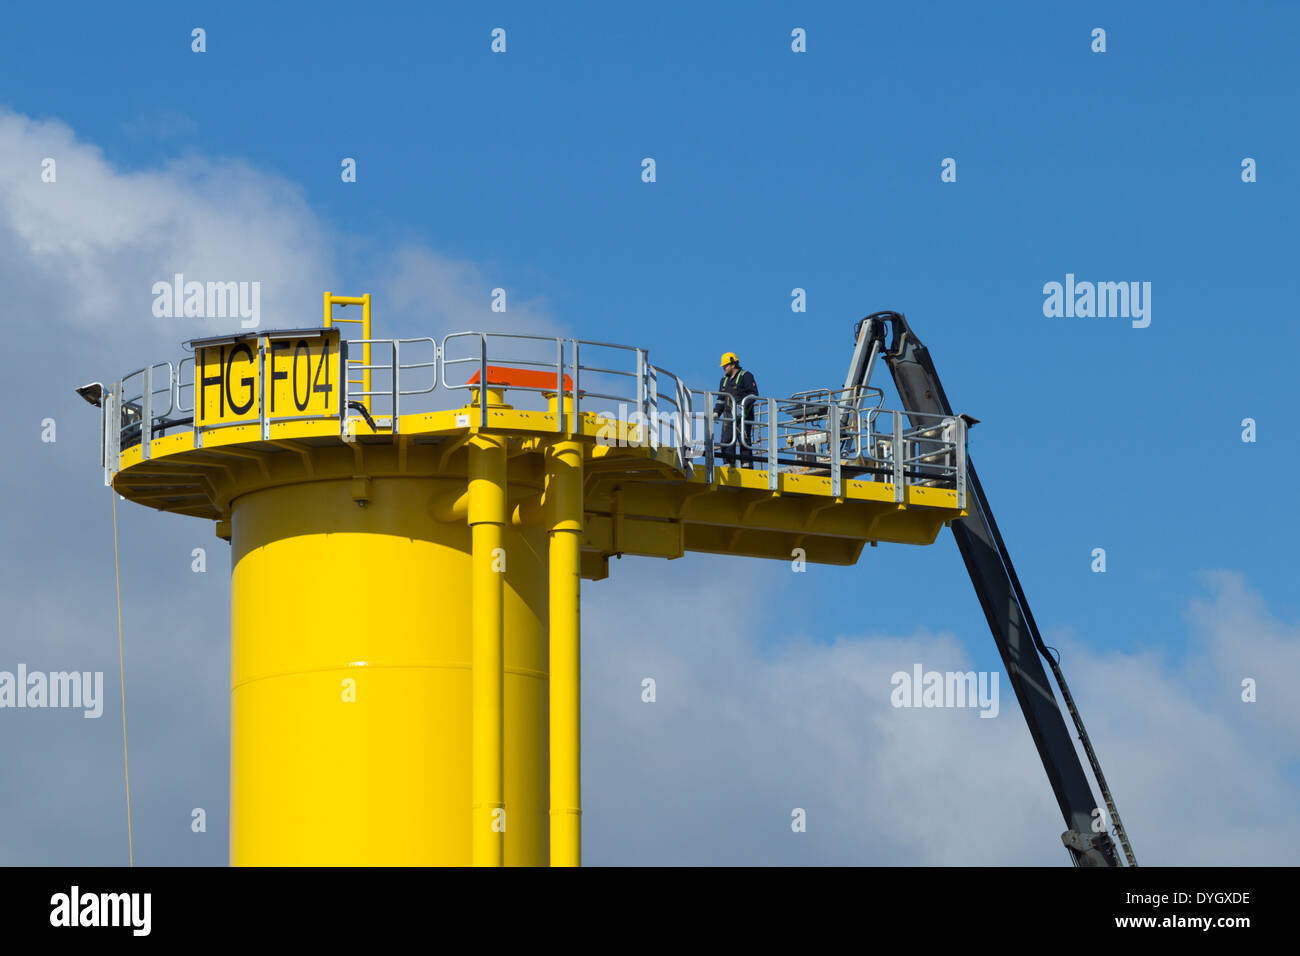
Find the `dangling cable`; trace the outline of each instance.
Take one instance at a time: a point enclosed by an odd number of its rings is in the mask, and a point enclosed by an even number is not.
[[[128,826],[129,865],[133,868],[133,842],[130,801],[129,764],[127,745],[123,640],[121,617],[120,582],[116,512],[117,492],[110,487],[112,498],[115,580],[115,585],[117,604],[117,616],[122,703],[122,717],[124,764]]]

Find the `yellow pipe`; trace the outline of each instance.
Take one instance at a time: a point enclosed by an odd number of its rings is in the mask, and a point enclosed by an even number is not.
[[[363,388],[367,393],[371,391],[372,379],[372,373],[369,367],[371,363],[371,295],[367,293],[362,296],[363,322],[363,337],[366,341],[363,347],[363,363],[366,367],[363,373]],[[373,404],[374,397],[367,395],[366,402]]]
[[[429,511],[436,520],[449,523],[466,521],[468,516],[470,493],[464,485],[433,493],[430,500]]]
[[[579,866],[581,862],[580,657],[580,559],[583,519],[583,444],[578,440],[557,440],[549,446],[545,458],[549,529],[549,565],[550,779],[551,866]]]
[[[520,500],[511,502],[511,524],[516,527],[522,526],[539,525],[543,523],[545,512],[543,495],[528,495]]]
[[[504,799],[504,645],[503,586],[508,557],[503,546],[507,512],[506,444],[502,437],[482,433],[469,440],[469,520],[472,537],[472,579],[471,598],[472,638],[471,825],[473,866],[503,866],[505,857],[505,835],[508,824]]]

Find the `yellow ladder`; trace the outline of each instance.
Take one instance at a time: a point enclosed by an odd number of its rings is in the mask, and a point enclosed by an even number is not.
[[[371,371],[369,367],[371,363],[371,297],[369,293],[362,296],[337,296],[327,291],[324,294],[324,328],[332,328],[335,322],[361,324],[363,344],[361,359],[348,359],[349,364],[362,365],[361,380],[348,379],[348,385],[360,385],[363,393],[371,392]],[[333,318],[333,305],[344,307],[351,305],[362,305],[362,317],[358,319]],[[367,393],[365,399],[368,404],[371,398]]]

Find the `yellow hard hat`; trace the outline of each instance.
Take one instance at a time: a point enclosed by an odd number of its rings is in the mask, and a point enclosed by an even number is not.
[[[721,355],[720,363],[720,367],[724,367],[731,363],[738,363],[738,356],[733,352],[726,352]]]

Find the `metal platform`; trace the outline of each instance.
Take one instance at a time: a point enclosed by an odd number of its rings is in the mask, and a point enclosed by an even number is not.
[[[357,504],[365,506],[377,478],[429,479],[439,492],[466,480],[466,442],[479,431],[508,436],[509,478],[516,522],[529,522],[543,491],[542,451],[554,437],[580,438],[585,448],[583,577],[603,578],[610,555],[680,556],[690,550],[789,560],[797,547],[810,563],[853,564],[869,542],[931,544],[944,524],[966,514],[966,423],[959,417],[883,409],[879,389],[809,391],[786,397],[758,397],[739,411],[715,391],[690,388],[680,377],[651,363],[646,349],[566,338],[475,332],[409,339],[343,339],[335,327],[213,337],[187,343],[190,355],[137,370],[102,390],[104,480],[126,498],[156,509],[216,520],[219,536],[228,537],[231,499],[271,485],[347,478]],[[714,434],[722,418],[731,417],[740,447],[721,449]],[[726,450],[742,460],[733,465],[722,461]]]

